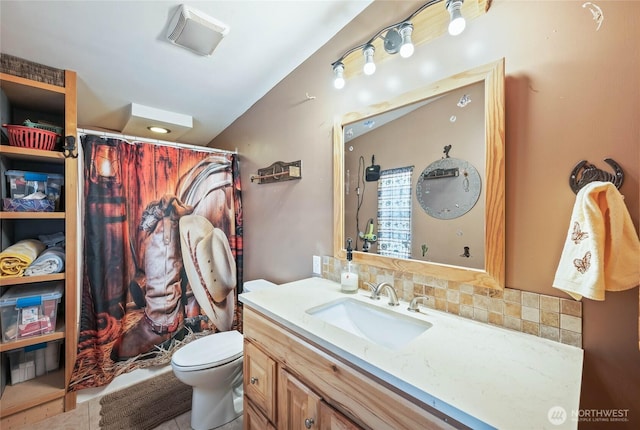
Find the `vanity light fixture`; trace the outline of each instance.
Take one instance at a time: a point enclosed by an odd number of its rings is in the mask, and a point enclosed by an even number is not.
[[[146,128],[152,132],[160,134],[167,134],[171,132],[172,131],[168,129],[163,127],[157,126],[150,126]]]
[[[448,30],[451,35],[458,35],[465,29],[465,20],[461,13],[461,6],[465,0],[430,0],[419,8],[405,19],[397,23],[387,26],[376,33],[373,37],[363,44],[354,47],[345,52],[339,59],[332,63],[334,75],[334,85],[336,89],[340,89],[344,87],[345,83],[344,73],[345,69],[344,61],[346,57],[358,50],[362,50],[364,58],[364,63],[363,72],[367,75],[372,75],[376,69],[374,58],[375,48],[373,43],[377,38],[382,38],[384,42],[384,50],[389,54],[395,54],[399,52],[402,58],[408,58],[412,56],[415,48],[411,38],[414,29],[414,25],[411,21],[422,11],[435,4],[445,2],[445,9],[449,12],[450,18]]]

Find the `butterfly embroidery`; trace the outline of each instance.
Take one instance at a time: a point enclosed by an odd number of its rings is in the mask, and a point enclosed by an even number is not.
[[[587,251],[585,255],[582,259],[574,259],[574,265],[578,271],[582,274],[583,274],[588,270],[590,266],[591,252]]]
[[[580,224],[577,222],[574,223],[573,231],[571,237],[571,238],[575,244],[579,244],[580,241],[589,237],[589,233],[581,231]]]

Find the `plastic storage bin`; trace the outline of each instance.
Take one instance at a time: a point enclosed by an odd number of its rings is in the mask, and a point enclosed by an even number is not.
[[[64,292],[64,282],[58,282],[51,284],[35,284],[27,287],[23,286],[15,286],[8,289],[5,294],[0,297],[0,324],[3,342],[50,333],[55,330],[58,305]]]
[[[31,172],[16,170],[8,170],[5,172],[9,185],[9,191],[12,199],[20,199],[36,192],[41,192],[46,195],[47,193],[47,187],[48,173]]]
[[[59,369],[59,358],[61,341],[52,341],[54,342],[42,343],[7,352],[9,362],[11,386]]]
[[[64,176],[60,174],[48,173],[47,176],[47,198],[54,201],[56,205],[56,208],[59,208],[59,204],[60,198],[62,194],[62,189],[64,185]]]
[[[41,192],[46,195],[47,199],[54,201],[55,207],[59,207],[59,202],[64,184],[64,175],[53,173],[35,172],[16,170],[7,170],[5,173],[9,187],[9,191],[11,199],[21,199],[36,192]]]
[[[36,350],[31,350],[27,351],[25,347],[21,349],[8,352],[10,373],[10,383],[13,385],[35,378],[36,374]]]

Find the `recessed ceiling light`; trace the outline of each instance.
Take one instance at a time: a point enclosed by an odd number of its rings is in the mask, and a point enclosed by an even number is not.
[[[155,133],[163,134],[167,134],[171,132],[172,131],[168,129],[163,127],[155,126],[150,126],[146,128]]]

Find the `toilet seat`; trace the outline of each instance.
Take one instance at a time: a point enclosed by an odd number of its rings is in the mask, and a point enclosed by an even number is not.
[[[211,368],[223,365],[242,357],[243,353],[243,335],[239,332],[235,330],[217,333],[203,337],[189,343],[174,353],[171,362],[173,367],[181,371],[194,371]]]

